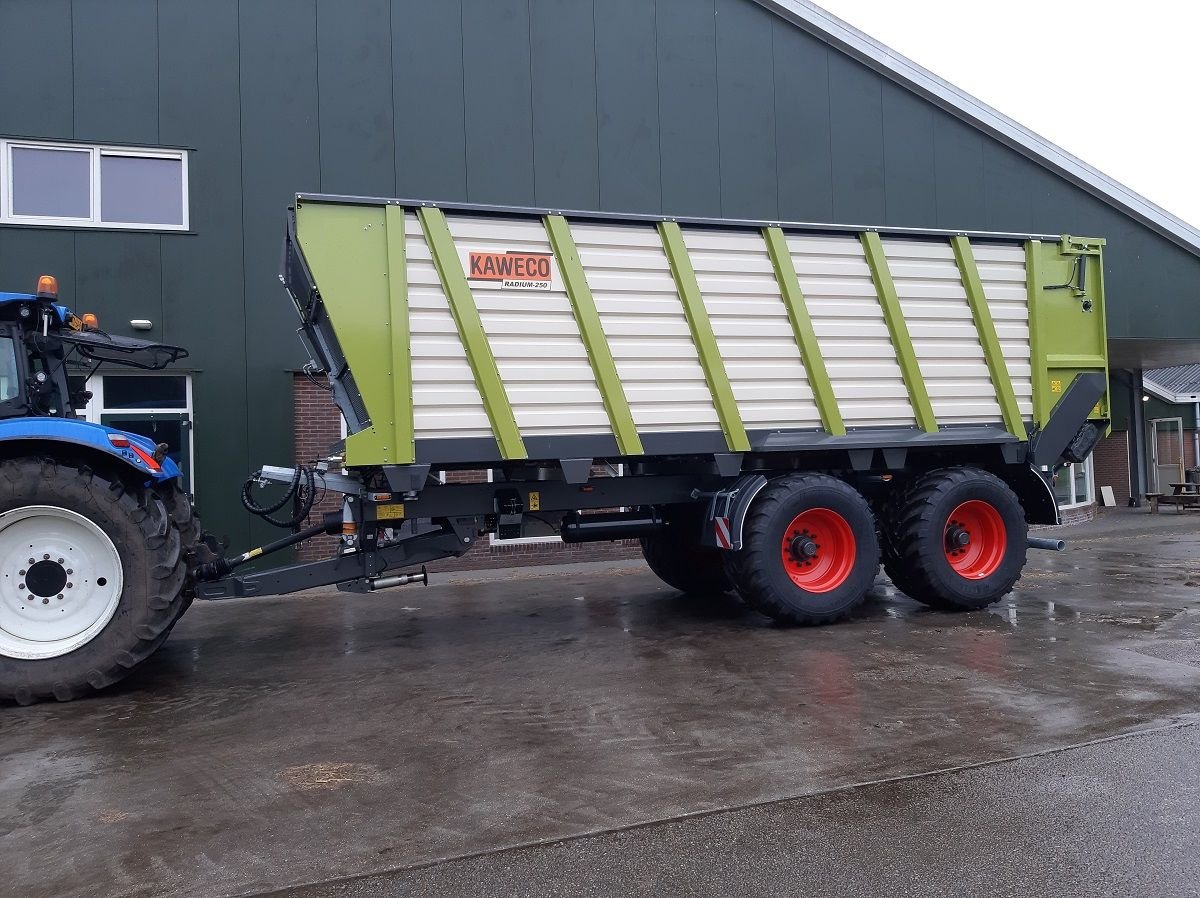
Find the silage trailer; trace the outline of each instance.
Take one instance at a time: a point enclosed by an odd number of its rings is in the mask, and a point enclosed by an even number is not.
[[[327,386],[346,423],[348,437],[325,458],[256,471],[242,488],[245,507],[293,531],[268,545],[225,558],[213,539],[203,539],[172,481],[26,435],[6,450],[9,465],[63,464],[102,473],[115,490],[166,511],[182,541],[188,574],[171,598],[128,575],[113,603],[75,621],[90,637],[67,652],[42,650],[31,610],[48,607],[20,564],[58,559],[58,550],[31,543],[0,576],[0,695],[24,701],[72,697],[127,673],[165,638],[165,631],[117,627],[155,604],[173,621],[189,601],[272,595],[329,585],[363,593],[426,580],[423,564],[465,554],[481,537],[557,533],[567,542],[639,539],[649,567],[670,586],[688,592],[730,593],[780,623],[821,624],[844,618],[865,600],[881,564],[899,590],[943,610],[979,610],[1008,593],[1020,576],[1028,548],[1062,545],[1028,537],[1028,525],[1059,522],[1051,480],[1062,466],[1083,461],[1110,424],[1101,239],[1054,235],[983,233],[621,215],[300,193],[289,211],[280,277],[298,315],[311,375]],[[57,503],[43,492],[34,499],[6,492],[0,507],[0,565],[24,524]],[[257,569],[242,566],[321,534],[335,535],[336,549],[326,559]],[[317,493],[341,495],[341,509],[303,527]],[[104,515],[80,507],[74,511],[121,545]],[[461,483],[446,472],[487,469],[489,482]],[[70,416],[74,396],[35,414]]]

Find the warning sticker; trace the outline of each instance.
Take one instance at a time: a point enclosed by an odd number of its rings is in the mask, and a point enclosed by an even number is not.
[[[492,252],[469,251],[467,273],[469,281],[498,283],[503,289],[552,290],[552,254],[522,251]]]

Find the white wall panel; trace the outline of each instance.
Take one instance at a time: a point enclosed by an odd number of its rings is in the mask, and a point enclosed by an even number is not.
[[[492,430],[422,230],[415,215],[407,212],[404,216],[413,379],[414,439],[492,437]]]
[[[683,236],[742,420],[747,430],[821,427],[821,422],[793,330],[762,235],[756,231],[719,231],[684,227]]]
[[[571,221],[572,234],[639,433],[720,430],[720,425],[660,238],[655,227],[647,224],[612,225]]]
[[[552,258],[551,290],[527,290],[504,287],[501,281],[468,281],[521,435],[525,437],[577,434],[607,434],[613,432],[562,279]],[[470,251],[501,253],[511,252],[553,254],[541,220],[522,218],[496,218],[449,214],[446,221],[463,261]]]
[[[915,418],[861,243],[852,237],[787,234],[787,243],[825,361],[835,396],[847,427],[915,425]]]
[[[952,248],[948,240],[887,239],[883,241],[884,251],[937,423],[941,425],[1001,422],[1003,417]],[[952,367],[944,364],[953,359]]]
[[[1029,422],[1033,417],[1031,353],[1030,347],[1028,294],[1025,252],[1023,247],[991,244],[973,243],[973,249],[983,286],[997,331],[1022,417]]]

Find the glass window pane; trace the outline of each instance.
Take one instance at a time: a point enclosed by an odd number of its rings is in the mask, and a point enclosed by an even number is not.
[[[1068,466],[1061,469],[1054,475],[1053,488],[1054,494],[1059,505],[1067,505],[1072,503],[1072,466]]]
[[[1090,465],[1086,464],[1072,465],[1074,481],[1074,493],[1076,502],[1083,502],[1091,500],[1090,489],[1091,485],[1090,470]]]
[[[186,409],[186,377],[170,375],[152,376],[137,376],[105,375],[103,383],[104,395],[104,406],[105,410],[128,409]]]
[[[101,220],[107,223],[123,223],[183,225],[182,171],[183,167],[181,159],[169,159],[101,154]]]
[[[87,151],[14,147],[11,152],[13,194],[12,209],[14,215],[78,218],[91,218],[90,202],[91,152]]]
[[[16,353],[12,339],[5,335],[0,337],[0,402],[7,402],[17,397],[19,390],[19,378]]]

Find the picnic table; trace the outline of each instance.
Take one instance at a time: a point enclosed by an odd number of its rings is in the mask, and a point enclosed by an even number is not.
[[[1150,504],[1150,512],[1155,514],[1159,513],[1159,504],[1166,504],[1174,505],[1180,513],[1190,507],[1200,508],[1200,484],[1189,482],[1169,484],[1172,490],[1171,494],[1157,493],[1147,493],[1146,497]]]

